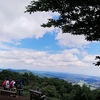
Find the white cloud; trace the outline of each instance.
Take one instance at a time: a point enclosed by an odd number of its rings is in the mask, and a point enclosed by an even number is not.
[[[20,40],[27,38],[39,38],[43,37],[44,33],[45,35],[47,31],[48,33],[48,31],[52,33],[53,29],[54,30],[53,26],[52,28],[44,28],[40,26],[42,23],[46,23],[48,18],[53,18],[51,17],[60,15],[58,13],[44,12],[41,13],[41,12],[34,13],[30,15],[29,13],[25,13],[23,12],[27,9],[25,9],[25,5],[26,7],[30,2],[26,0],[22,1],[19,0],[15,1],[12,0],[8,1],[5,0],[0,3],[0,21],[2,24],[0,26],[0,37],[1,35],[0,41],[3,42],[10,42],[14,43],[16,42],[20,42]],[[57,35],[55,39],[58,40],[58,44],[63,47],[63,46],[66,47],[66,46],[69,47],[75,47],[82,48],[90,43],[84,40],[84,36],[73,36],[69,34],[66,33],[62,34],[61,30]]]
[[[79,60],[79,59],[76,54],[82,53],[80,51],[72,49],[70,50],[65,50],[59,53],[59,52],[55,54],[51,54],[47,52],[43,51],[39,51],[24,49],[16,49],[12,48],[12,50],[7,51],[1,50],[0,53],[0,62],[1,68],[9,68],[7,67],[15,68],[19,68],[17,69],[23,68],[21,69],[25,68],[31,70],[43,70],[56,71],[71,72],[75,72],[77,73],[80,68],[80,73],[83,73],[83,69],[85,69],[89,67],[89,63],[92,62],[93,60],[91,61],[91,58],[89,62],[87,62],[87,57],[84,57],[83,60]]]
[[[94,62],[95,58],[96,55],[92,55],[91,53],[91,55],[90,54],[86,55],[83,59],[83,61],[88,62]]]
[[[28,13],[24,13],[25,9],[25,6],[29,4],[30,3],[26,0],[24,0],[24,2],[19,0],[15,1],[9,0],[11,1],[7,1],[5,0],[0,3],[0,21],[2,24],[0,26],[0,37],[1,35],[0,41],[3,42],[10,42],[17,41],[17,42],[23,39],[28,38],[38,38],[43,37],[43,36],[47,31],[52,32],[52,30],[55,28],[44,28],[40,26],[43,23],[47,22],[47,19],[52,17],[51,13],[44,13],[46,12],[38,13],[40,12],[36,13],[35,13],[31,15]]]
[[[63,33],[57,29],[51,28],[43,28],[40,26],[42,23],[46,23],[48,18],[50,18],[55,15],[58,16],[58,13],[51,14],[53,13],[49,12],[48,13],[44,12],[40,13],[38,12],[31,15],[28,13],[24,13],[25,9],[25,5],[26,7],[30,2],[27,0],[15,0],[17,1],[11,0],[1,0],[0,3],[0,23],[1,21],[0,28],[0,68],[19,68],[17,69],[23,68],[31,70],[42,70],[57,71],[70,72],[75,73],[79,73],[94,74],[95,71],[96,73],[96,70],[93,65],[95,55],[89,54],[88,53],[88,52],[83,49],[90,44],[86,41],[84,37],[85,36],[74,36],[68,33],[61,34]],[[53,35],[53,31],[56,31],[56,36],[55,40],[57,40],[57,43],[62,47],[68,47],[72,49],[68,49],[61,51],[57,51],[56,54],[51,54],[50,52],[40,51],[25,49],[20,49],[12,47],[7,45],[7,43],[12,43],[16,45],[20,44],[22,39],[31,38],[36,38],[38,39],[43,37],[48,31],[52,33]],[[97,68],[97,73],[95,74],[100,75],[99,72],[100,68]],[[45,47],[48,48],[50,48],[50,46]],[[89,73],[87,72],[90,71]]]
[[[72,49],[64,50],[63,53],[67,53],[66,54],[68,53],[79,54],[80,54],[80,51],[78,49],[74,48]]]
[[[86,41],[84,36],[79,35],[75,36],[77,35],[72,35],[68,33],[63,33],[63,35],[61,31],[57,34],[56,39],[57,41],[58,39],[58,44],[63,47],[68,47],[73,48],[71,47],[83,48],[87,46],[85,45],[87,45],[91,42]]]

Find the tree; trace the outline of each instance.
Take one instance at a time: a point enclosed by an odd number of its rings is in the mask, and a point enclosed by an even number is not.
[[[33,0],[26,8],[26,12],[29,12],[30,14],[38,11],[41,12],[45,11],[46,12],[50,11],[53,12],[58,12],[59,14],[59,18],[57,19],[48,19],[48,22],[41,25],[43,27],[52,27],[50,26],[59,27],[62,31],[64,33],[69,33],[75,35],[84,35],[86,40],[89,41],[100,41],[100,0],[39,0],[37,1]],[[95,58],[99,59],[99,61],[94,65],[100,65],[100,61],[100,57],[98,56]]]

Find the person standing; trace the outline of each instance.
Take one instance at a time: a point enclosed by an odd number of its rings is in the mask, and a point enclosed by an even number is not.
[[[15,83],[15,79],[12,79],[10,83],[10,89],[14,91],[16,90],[15,85],[16,81]]]
[[[10,87],[9,78],[6,78],[6,81],[4,89],[7,90],[9,90]]]

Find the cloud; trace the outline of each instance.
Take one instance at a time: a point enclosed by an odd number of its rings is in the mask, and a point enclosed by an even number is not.
[[[66,72],[78,73],[95,74],[93,73],[97,71],[96,70],[92,64],[94,61],[94,59],[95,55],[90,54],[86,51],[84,50],[90,43],[85,40],[84,36],[74,36],[68,33],[61,34],[63,33],[57,28],[58,29],[54,29],[54,27],[48,28],[44,28],[40,26],[42,23],[46,23],[48,18],[52,18],[53,17],[58,16],[58,13],[44,12],[41,13],[41,12],[34,13],[30,15],[29,13],[24,13],[25,9],[25,5],[26,7],[30,2],[27,0],[1,0],[0,3],[0,23],[1,21],[0,28],[0,68],[15,68],[20,69],[39,70],[55,71]],[[29,49],[17,48],[14,46],[22,43],[20,42],[24,39],[30,38],[34,38],[38,39],[43,37],[47,32],[54,35],[53,32],[55,32],[56,33],[55,39],[58,45],[62,47],[69,48],[71,49],[63,49],[63,51],[59,50],[54,54],[53,54],[49,51],[42,51]],[[45,48],[47,48],[51,50],[52,48],[49,46],[45,46]],[[100,69],[100,68],[96,68],[98,69],[96,74],[100,75],[98,70]],[[8,45],[9,43],[14,44],[14,45]],[[90,73],[87,72],[90,71]]]
[[[85,48],[86,46],[87,45],[91,42],[86,41],[84,36],[80,35],[75,36],[77,35],[72,35],[68,33],[64,33],[62,34],[61,30],[57,35],[55,39],[57,40],[59,45],[62,47],[67,47],[74,48],[72,47],[76,48],[74,47],[81,48]]]
[[[92,55],[91,53],[91,55],[89,54],[87,55],[83,58],[83,61],[87,62],[91,62],[89,63],[94,62],[95,58],[96,55]]]
[[[0,3],[0,21],[2,24],[0,26],[0,37],[1,35],[0,41],[3,42],[10,42],[10,43],[14,41],[18,42],[19,41],[26,38],[39,38],[43,37],[44,34],[46,34],[46,32],[51,32],[51,34],[54,28],[44,28],[40,26],[43,23],[47,22],[47,19],[52,17],[52,15],[53,14],[44,12],[40,13],[38,12],[31,15],[28,13],[24,13],[25,9],[26,8],[24,7],[30,3],[26,0],[24,0],[24,2],[18,0],[13,2],[12,0],[8,1],[6,1],[4,0],[4,1]]]
[[[42,23],[46,23],[48,18],[52,18],[52,17],[60,15],[58,13],[44,12],[40,12],[34,13],[30,15],[29,13],[24,13],[25,9],[25,5],[26,7],[30,2],[26,0],[24,0],[24,2],[19,0],[15,1],[11,0],[9,1],[3,0],[5,1],[1,1],[0,6],[0,21],[2,24],[0,26],[0,37],[1,35],[0,42],[16,43],[15,44],[15,45],[21,41],[22,39],[31,38],[42,38],[45,33],[48,32],[52,33],[54,29],[53,27],[49,28],[44,28],[40,26]],[[55,39],[56,40],[57,40],[59,45],[63,47],[76,47],[80,48],[84,47],[90,43],[84,40],[84,36],[73,36],[69,34],[66,33],[64,34],[60,31],[57,35]],[[79,40],[80,38],[80,42]]]
[[[69,70],[67,69],[74,68],[72,69],[76,68],[77,69],[83,67],[88,66],[88,64],[85,60],[83,61],[79,60],[79,58],[74,54],[78,54],[81,52],[76,49],[66,50],[65,50],[59,53],[59,52],[55,54],[51,54],[47,52],[43,51],[39,51],[26,49],[16,49],[12,48],[12,50],[7,51],[1,50],[0,53],[0,62],[1,68],[4,67],[10,67],[8,66],[15,68],[19,68],[17,69],[22,68],[22,69],[25,68],[31,70],[43,70],[58,71],[62,71],[69,72]],[[86,59],[85,57],[84,59]]]

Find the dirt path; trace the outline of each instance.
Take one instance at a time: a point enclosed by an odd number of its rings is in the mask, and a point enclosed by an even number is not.
[[[23,96],[15,96],[17,97],[13,96],[1,95],[0,93],[0,100],[29,100],[29,97]]]

